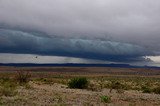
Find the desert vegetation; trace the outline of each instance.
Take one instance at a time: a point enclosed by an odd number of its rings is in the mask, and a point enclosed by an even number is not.
[[[89,82],[86,77],[79,77],[75,78],[72,78],[68,83],[69,88],[76,88],[83,89],[88,87],[88,84]]]
[[[43,105],[52,106],[70,106],[74,105],[87,106],[98,106],[96,105],[103,106],[109,105],[118,106],[141,106],[142,104],[148,106],[160,106],[160,76],[149,76],[121,75],[115,75],[101,74],[97,75],[96,73],[87,74],[82,73],[66,72],[63,73],[59,72],[37,72],[25,70],[18,70],[20,71],[8,72],[1,72],[0,81],[0,105],[4,106],[9,105],[7,106],[13,105],[20,106],[24,105],[35,106]]]

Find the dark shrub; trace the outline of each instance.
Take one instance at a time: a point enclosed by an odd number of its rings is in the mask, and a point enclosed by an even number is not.
[[[83,77],[78,77],[76,78],[71,79],[68,83],[69,88],[76,88],[83,89],[88,87],[89,80],[88,82],[87,78]]]
[[[160,86],[153,89],[153,91],[154,93],[159,94],[160,94]]]
[[[150,88],[146,87],[142,87],[142,92],[145,93],[151,93],[152,91]]]
[[[24,84],[29,82],[31,75],[28,71],[17,71],[15,78],[16,81],[20,84]]]

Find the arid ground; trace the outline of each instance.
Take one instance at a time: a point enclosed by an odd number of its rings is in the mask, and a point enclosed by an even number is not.
[[[4,67],[0,66],[0,105],[5,106],[160,106],[160,70],[156,69],[131,68],[117,68],[95,67]],[[74,78],[79,78],[84,76],[88,81],[87,87],[83,89],[73,88],[75,89],[69,87],[68,84],[69,81]],[[21,74],[28,74],[27,78],[27,82],[23,83],[19,83],[19,78]]]

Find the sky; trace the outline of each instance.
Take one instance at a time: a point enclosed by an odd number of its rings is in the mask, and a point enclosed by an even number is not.
[[[160,66],[160,23],[160,0],[91,0],[0,0],[0,63],[71,63],[123,63],[141,65],[153,65]],[[38,58],[34,57],[38,56]]]

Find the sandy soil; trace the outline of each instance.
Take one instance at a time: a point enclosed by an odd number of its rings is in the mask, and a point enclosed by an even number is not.
[[[38,83],[32,82],[30,82],[30,87],[27,89],[23,87],[19,87],[18,89],[18,93],[17,95],[12,97],[8,97],[2,96],[0,99],[0,105],[9,106],[160,106],[160,95],[156,94],[148,94],[142,93],[139,91],[126,91],[123,93],[118,93],[115,91],[113,90],[110,94],[109,89],[104,89],[101,91],[93,91],[85,89],[73,89],[67,88],[67,86],[66,85],[58,84],[56,83],[51,85],[47,84]],[[111,101],[110,103],[106,103],[102,102],[100,96],[109,96],[111,97]]]

